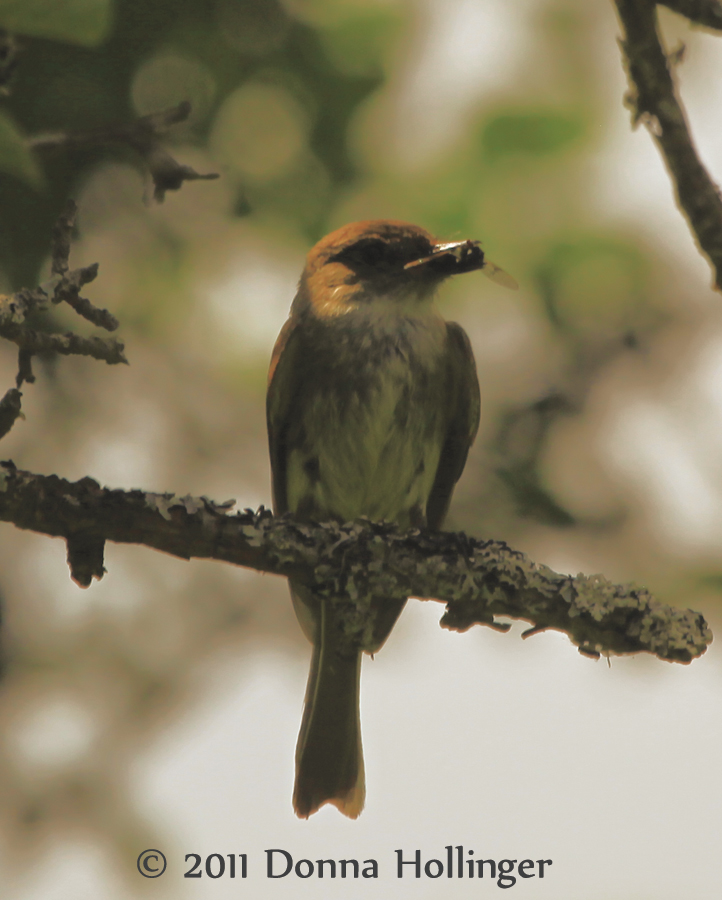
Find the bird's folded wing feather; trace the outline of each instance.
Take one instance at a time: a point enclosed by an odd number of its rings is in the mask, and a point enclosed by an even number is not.
[[[287,466],[287,434],[290,414],[292,410],[299,416],[298,404],[303,402],[304,380],[303,349],[301,345],[301,331],[296,320],[292,318],[286,322],[277,339],[271,359],[267,397],[267,420],[272,478],[274,511],[278,516],[288,511],[288,503],[286,478]]]
[[[433,529],[440,529],[448,509],[454,487],[464,468],[469,450],[478,430],[480,418],[480,393],[473,352],[467,335],[457,323],[447,322],[447,407],[449,414],[446,436],[443,446],[436,475],[427,504],[427,525]]]

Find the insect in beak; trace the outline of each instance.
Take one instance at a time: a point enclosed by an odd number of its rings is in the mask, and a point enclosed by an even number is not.
[[[515,279],[502,269],[486,259],[477,241],[467,240],[465,241],[444,243],[436,245],[432,254],[408,263],[403,268],[407,270],[426,264],[443,257],[453,257],[456,261],[457,272],[466,272],[481,269],[489,279],[502,286],[512,289],[518,289],[518,284]]]
[[[515,290],[519,288],[518,282],[509,274],[504,270],[493,263],[485,260],[482,270],[485,275],[492,281],[501,286]]]

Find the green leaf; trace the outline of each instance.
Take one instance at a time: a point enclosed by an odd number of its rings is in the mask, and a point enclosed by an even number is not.
[[[513,154],[536,156],[548,155],[557,152],[578,138],[583,133],[583,125],[577,117],[552,111],[545,112],[513,113],[501,114],[487,121],[483,128],[481,138],[484,155],[493,159]]]
[[[24,181],[34,188],[38,188],[42,182],[42,176],[41,171],[32,153],[27,147],[22,136],[10,118],[0,111],[0,171],[10,174]]]
[[[389,49],[400,34],[402,21],[395,12],[387,10],[369,10],[359,7],[358,14],[345,20],[339,24],[327,26],[319,32],[327,55],[335,68],[342,72],[352,75],[373,77],[383,73],[385,59],[388,55]]]
[[[553,244],[538,265],[535,273],[538,290],[550,321],[558,328],[593,331],[599,334],[606,328],[621,332],[646,327],[651,324],[645,308],[648,304],[647,277],[647,263],[643,254],[630,240],[598,234],[583,234],[572,240],[561,240]]]
[[[108,34],[111,26],[112,0],[0,0],[0,26],[11,32],[90,46],[99,45]]]

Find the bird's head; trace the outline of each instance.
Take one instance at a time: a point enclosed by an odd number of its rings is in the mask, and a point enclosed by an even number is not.
[[[323,317],[342,314],[348,310],[381,299],[390,304],[409,305],[429,298],[439,283],[449,276],[482,269],[485,265],[483,252],[476,241],[440,242],[424,229],[408,223],[390,220],[374,220],[354,223],[332,232],[316,244],[309,253],[294,307],[297,313],[310,306],[315,314]]]

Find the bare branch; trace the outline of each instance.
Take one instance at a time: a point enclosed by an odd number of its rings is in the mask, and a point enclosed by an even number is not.
[[[149,168],[154,184],[154,199],[162,203],[167,191],[180,189],[184,181],[205,180],[214,180],[220,177],[217,173],[199,174],[192,167],[180,164],[162,147],[156,144],[148,149],[144,154],[145,160]]]
[[[16,420],[21,414],[21,392],[16,389],[9,389],[0,401],[0,438],[4,437],[12,428]]]
[[[76,133],[59,133],[37,136],[28,140],[28,146],[38,152],[101,146],[124,145],[130,147],[143,158],[153,180],[155,199],[162,203],[166,191],[179,189],[185,181],[218,179],[218,173],[199,174],[189,166],[179,164],[160,142],[171,127],[186,120],[191,112],[191,104],[186,100],[174,107],[142,117],[128,124],[118,124]]]
[[[80,288],[96,279],[98,271],[98,263],[69,272],[69,260],[71,241],[77,215],[77,205],[72,199],[68,199],[53,229],[51,252],[51,273],[59,279],[55,285],[52,299],[53,303],[67,302],[78,314],[95,325],[110,331],[116,330],[119,326],[118,320],[107,310],[96,307],[86,298],[80,296]]]
[[[686,17],[693,22],[717,30],[722,30],[722,4],[717,0],[662,0],[664,6]]]
[[[64,276],[68,270],[71,242],[77,214],[77,205],[72,199],[68,199],[53,228],[51,247],[51,269],[52,275]]]
[[[109,311],[96,307],[86,298],[80,296],[80,289],[95,279],[99,270],[97,264],[69,271],[70,242],[77,212],[75,201],[68,200],[53,230],[51,261],[52,279],[45,284],[33,289],[25,288],[11,295],[0,295],[0,336],[14,342],[19,348],[18,373],[16,379],[16,388],[20,388],[24,382],[33,383],[32,358],[34,354],[45,351],[52,351],[65,355],[83,355],[105,361],[110,364],[127,363],[124,353],[124,344],[116,339],[95,336],[83,337],[70,332],[63,334],[49,333],[31,328],[26,324],[27,318],[35,313],[47,311],[49,301],[55,304],[66,302],[85,319],[110,331],[115,330],[119,325],[118,321]]]
[[[664,606],[641,587],[613,585],[601,576],[566,576],[534,563],[502,542],[476,540],[461,534],[422,532],[399,533],[394,526],[361,520],[346,525],[301,523],[287,517],[275,518],[266,510],[226,513],[227,504],[217,505],[205,498],[102,488],[91,478],[72,483],[55,476],[43,476],[17,470],[11,462],[0,463],[0,518],[22,528],[67,539],[73,575],[81,585],[103,574],[103,541],[140,544],[184,558],[212,558],[266,572],[299,578],[318,594],[333,601],[348,642],[363,648],[373,619],[367,613],[373,598],[435,597],[448,605],[441,626],[462,631],[477,623],[507,629],[493,618],[501,615],[530,621],[534,631],[549,629],[565,631],[582,652],[589,655],[649,652],[669,661],[687,662],[704,653],[713,636],[700,613]]]
[[[41,332],[24,325],[25,316],[31,311],[44,308],[39,298],[48,296],[38,289],[34,291],[22,291],[10,296],[0,295],[0,336],[12,341],[28,355],[46,351],[52,351],[65,355],[82,355],[105,361],[109,364],[127,363],[124,353],[124,344],[116,339],[96,336],[83,337],[70,332],[63,334]]]
[[[18,352],[18,372],[16,378],[16,386],[19,390],[23,383],[35,383],[35,376],[32,367],[32,351],[21,347]]]
[[[97,277],[98,269],[98,263],[86,267],[77,269],[64,274],[55,287],[52,299],[53,303],[67,302],[79,315],[92,323],[109,331],[115,331],[119,326],[119,321],[108,310],[97,307],[86,298],[80,296],[80,289],[86,284],[90,283]]]
[[[673,182],[678,203],[685,215],[701,249],[714,267],[716,288],[722,289],[722,201],[719,190],[700,161],[692,140],[681,103],[677,97],[672,74],[657,32],[656,12],[654,0],[614,0],[626,35],[622,45],[629,79],[633,89],[629,102],[633,110],[633,123],[644,122],[659,147]]]
[[[116,339],[95,336],[85,337],[69,332],[64,334],[43,332],[4,322],[0,314],[0,335],[15,343],[23,350],[34,355],[41,352],[54,352],[64,355],[81,355],[104,361],[110,365],[128,362],[124,354],[124,343]]]

